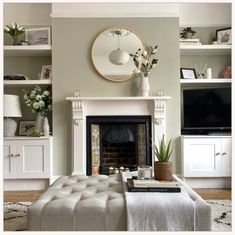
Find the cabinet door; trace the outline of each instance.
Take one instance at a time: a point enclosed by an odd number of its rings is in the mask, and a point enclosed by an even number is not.
[[[50,141],[46,139],[42,140],[28,140],[26,141],[22,140],[18,141],[17,149],[18,149],[19,158],[20,162],[18,166],[18,170],[17,174],[18,178],[49,178],[50,174]]]
[[[184,139],[183,145],[184,151],[184,176],[187,177],[208,177],[219,176],[221,167],[221,139],[219,138],[186,138],[188,139]]]
[[[228,138],[222,138],[221,141],[221,176],[231,176],[232,160],[231,162],[232,150],[232,140],[229,136]]]
[[[17,174],[17,171],[16,164],[14,164],[15,158],[15,142],[9,141],[4,141],[3,154],[3,164],[4,172],[3,174],[4,178],[16,178]]]

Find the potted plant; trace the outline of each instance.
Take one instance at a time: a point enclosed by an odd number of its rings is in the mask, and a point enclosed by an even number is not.
[[[23,26],[17,24],[17,23],[13,23],[10,25],[6,25],[4,29],[4,32],[8,34],[12,37],[13,43],[13,45],[20,45],[19,41],[18,40],[19,35],[20,35],[24,33],[25,33],[25,28],[24,30]]]
[[[155,161],[154,164],[154,174],[155,180],[170,181],[172,180],[172,162],[169,161],[170,157],[172,153],[173,148],[171,146],[171,140],[167,143],[165,142],[164,135],[163,136],[157,148],[156,144],[153,144],[153,151],[158,161]]]
[[[195,32],[191,27],[187,27],[185,28],[184,28],[180,34],[181,38],[187,39],[191,39],[194,34],[196,34],[196,30]]]

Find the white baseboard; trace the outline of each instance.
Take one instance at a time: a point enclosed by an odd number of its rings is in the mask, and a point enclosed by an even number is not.
[[[231,177],[222,177],[220,178],[185,178],[183,179],[188,186],[192,188],[231,188]]]
[[[4,191],[12,191],[27,190],[25,191],[34,190],[44,190],[49,187],[49,183],[48,179],[4,179],[4,185],[3,183]]]

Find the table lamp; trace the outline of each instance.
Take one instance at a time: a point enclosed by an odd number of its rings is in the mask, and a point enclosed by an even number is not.
[[[4,136],[7,137],[11,137],[15,136],[16,131],[17,127],[17,122],[9,117],[22,117],[22,114],[21,109],[19,96],[15,95],[4,94],[4,100],[3,98],[4,106],[4,118],[5,116],[4,123]]]

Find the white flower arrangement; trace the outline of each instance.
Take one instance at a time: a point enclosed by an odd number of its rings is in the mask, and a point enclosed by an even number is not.
[[[133,74],[137,77],[144,78],[142,77],[147,77],[153,68],[157,65],[158,59],[154,58],[150,61],[152,56],[154,56],[157,52],[158,45],[157,44],[154,48],[151,46],[145,46],[145,47],[142,53],[141,54],[141,49],[137,49],[139,50],[134,54],[130,54],[131,57],[133,57],[133,60],[136,67],[133,72]]]
[[[33,90],[29,93],[28,93],[24,90],[23,89],[24,94],[23,99],[24,97],[25,103],[26,105],[32,109],[32,113],[34,113],[41,112],[42,116],[47,116],[48,112],[52,110],[52,97],[50,92],[49,89],[47,89],[43,91],[42,90],[39,86],[36,85]]]
[[[16,23],[12,23],[11,25],[6,25],[4,28],[4,32],[9,34],[13,37],[16,37],[24,33],[25,32],[25,28],[24,30],[23,26],[21,26]]]

